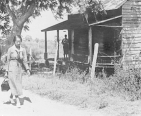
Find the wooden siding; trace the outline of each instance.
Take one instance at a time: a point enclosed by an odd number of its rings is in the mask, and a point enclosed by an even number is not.
[[[130,0],[128,1],[123,5],[122,10],[122,24],[123,28],[122,33],[122,52],[124,57],[124,61],[127,61],[131,63],[133,60],[135,56],[139,56],[141,49],[141,1],[139,0]]]
[[[88,29],[78,29],[74,30],[74,54],[77,54],[88,55]]]
[[[87,63],[88,61],[89,50],[88,49],[88,29],[86,28],[82,28],[84,29],[81,28],[79,29],[75,29],[74,32],[74,41],[73,42],[74,46],[73,44],[74,48],[74,53],[72,55],[74,61],[79,61],[80,62]]]

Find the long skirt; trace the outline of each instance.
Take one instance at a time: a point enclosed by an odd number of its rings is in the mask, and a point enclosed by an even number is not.
[[[18,96],[23,94],[22,91],[22,69],[19,63],[17,62],[10,62],[10,66],[9,69],[10,69],[8,73],[9,83],[10,88],[12,95],[18,95]]]

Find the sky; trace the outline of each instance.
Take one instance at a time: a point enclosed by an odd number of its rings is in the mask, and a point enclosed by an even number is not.
[[[66,16],[62,19],[56,20],[58,19],[55,19],[51,11],[45,11],[41,13],[41,16],[34,18],[36,19],[31,19],[31,23],[27,26],[29,26],[29,31],[24,31],[23,29],[22,34],[22,36],[25,37],[28,35],[29,35],[34,39],[38,38],[40,39],[44,39],[45,37],[45,36],[44,32],[41,32],[41,30],[54,25],[65,20],[67,20],[67,16]],[[51,31],[47,33],[47,36],[48,40],[54,39],[57,33],[56,31]],[[65,35],[67,31],[60,31],[60,36],[64,35],[64,33]]]

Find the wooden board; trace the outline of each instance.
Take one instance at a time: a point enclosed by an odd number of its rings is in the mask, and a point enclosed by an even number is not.
[[[141,50],[141,27],[140,29],[141,21],[141,1],[139,0],[131,0],[127,1],[123,6],[122,9],[122,24],[123,28],[122,35],[122,50],[125,57],[124,59],[126,63],[126,61],[130,61],[132,62],[134,56],[139,55],[139,54]]]

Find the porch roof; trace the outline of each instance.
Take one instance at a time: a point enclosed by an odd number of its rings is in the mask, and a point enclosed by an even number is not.
[[[61,30],[75,28],[79,28],[88,27],[88,24],[81,20],[82,21],[78,20],[68,20],[64,21],[55,25],[49,27],[42,30],[41,29],[42,32],[56,30]]]
[[[122,15],[121,15],[119,16],[118,16],[104,20],[89,24],[79,21],[71,21],[67,20],[52,26],[45,29],[41,30],[42,32],[56,30],[61,30],[73,28],[78,28],[92,26],[98,25],[109,21],[117,19],[122,17]]]

